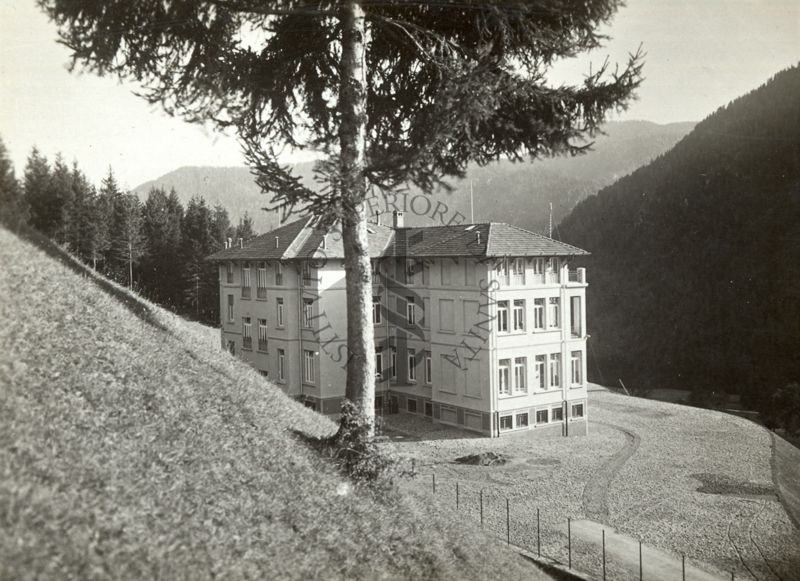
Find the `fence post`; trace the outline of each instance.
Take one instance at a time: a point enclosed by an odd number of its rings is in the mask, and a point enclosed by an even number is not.
[[[603,581],[606,581],[606,563],[605,540],[605,531],[603,528],[602,533],[602,559],[603,577]]]
[[[413,478],[416,474],[415,464],[415,460],[416,459],[412,458],[412,476]]]
[[[456,505],[457,511],[459,508],[459,484],[457,481],[456,486]]]
[[[686,554],[682,553],[682,580],[685,581],[686,578],[685,573],[685,555]]]
[[[568,517],[568,568],[571,569],[571,519],[572,518]]]
[[[481,490],[480,493],[480,518],[481,526],[483,527],[484,522],[483,505],[483,490]]]
[[[436,482],[435,473],[433,473],[432,476],[432,486],[433,492],[435,495],[436,491]]]
[[[639,567],[640,581],[644,580],[643,579],[643,572],[642,551],[642,543],[643,542],[639,541]]]
[[[540,535],[540,510],[541,509],[537,508],[537,553],[540,558],[541,556]]]
[[[511,545],[510,544],[510,513],[509,500],[507,497],[506,502],[507,524],[507,544]]]

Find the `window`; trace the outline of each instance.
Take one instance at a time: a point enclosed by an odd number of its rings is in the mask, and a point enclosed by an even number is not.
[[[258,319],[258,350],[264,352],[268,351],[267,324],[267,319]]]
[[[383,377],[383,356],[381,348],[377,348],[375,355],[376,379],[380,381]]]
[[[276,298],[276,320],[278,328],[284,326],[284,298]]]
[[[415,302],[414,297],[406,297],[406,317],[408,325],[413,325],[416,323]]]
[[[415,275],[418,270],[417,264],[414,259],[406,259],[405,270],[406,268],[406,283],[413,285],[415,281]]]
[[[560,406],[551,408],[551,422],[558,422],[563,421],[563,408]]]
[[[282,349],[277,349],[278,371],[278,379],[281,381],[285,381],[286,377],[285,370],[285,351]]]
[[[548,300],[549,309],[548,312],[548,324],[550,328],[560,328],[560,298],[556,297],[550,297]]]
[[[228,352],[232,355],[236,355],[236,345],[235,341],[228,341],[227,344],[227,348]]]
[[[252,342],[251,317],[243,317],[243,328],[242,335],[243,349],[252,349]]]
[[[395,347],[392,347],[390,354],[390,368],[391,366],[390,375],[391,379],[397,379],[397,351]]]
[[[432,358],[430,352],[427,352],[425,359],[425,384],[432,384]]]
[[[420,322],[422,328],[427,329],[429,328],[429,323],[428,318],[430,310],[430,299],[426,296],[423,300],[421,307]]]
[[[532,262],[533,270],[533,274],[540,277],[544,274],[545,270],[545,258],[534,258]]]
[[[451,283],[451,265],[447,259],[441,259],[441,282],[442,286],[449,286]]]
[[[430,285],[430,264],[426,261],[422,263],[422,285],[426,286]]]
[[[275,272],[275,286],[283,286],[283,272],[282,263],[276,261]]]
[[[527,392],[527,358],[523,357],[514,358],[514,392]]]
[[[538,355],[535,357],[534,370],[534,375],[535,377],[534,382],[537,388],[543,390],[547,390],[546,379],[546,355]]]
[[[500,259],[496,264],[495,268],[496,272],[496,278],[502,283],[508,284],[508,273],[509,275],[508,267],[508,263],[506,259]]]
[[[412,398],[408,398],[410,399],[407,399],[407,411],[410,413],[417,413],[417,400]]]
[[[231,294],[227,294],[227,310],[228,322],[230,323],[234,322],[234,296]]]
[[[306,286],[311,283],[313,279],[313,274],[311,265],[310,261],[304,261],[302,264],[302,272],[303,282]]]
[[[257,274],[257,298],[262,298],[262,299],[267,297],[267,293],[266,289],[267,285],[267,279],[266,262],[260,262],[258,267]]]
[[[305,328],[311,328],[313,319],[313,299],[303,299],[303,324]]]
[[[577,386],[582,385],[582,351],[571,351],[571,382],[573,386]]]
[[[242,268],[242,287],[250,288],[252,286],[251,281],[251,270],[249,262],[244,262]]]
[[[509,305],[508,301],[499,301],[497,309],[497,320],[498,332],[508,332],[509,329],[508,324],[508,311]]]
[[[576,418],[580,418],[584,417],[584,403],[578,404],[573,404],[571,408],[571,417]]]
[[[467,286],[473,286],[476,282],[476,269],[475,264],[472,260],[466,259],[465,262],[465,282]]]
[[[510,395],[510,359],[501,359],[499,362],[498,373],[499,371],[498,380],[499,395]]]
[[[570,299],[570,322],[571,336],[577,338],[582,337],[582,321],[581,296],[572,296]]]
[[[545,424],[549,423],[549,410],[545,409],[541,410],[536,410],[536,424]]]
[[[545,298],[538,298],[534,300],[534,330],[543,330],[545,327]]]
[[[432,417],[433,413],[433,409],[432,402],[428,402],[426,401],[424,405],[424,410],[425,416]]]
[[[500,416],[500,430],[509,430],[513,428],[513,417],[510,415]]]
[[[416,381],[416,370],[415,349],[407,349],[408,373],[408,381],[412,382]]]
[[[308,383],[314,383],[315,377],[315,356],[314,351],[304,350],[304,381]]]
[[[227,262],[226,265],[226,282],[230,284],[234,282],[234,263],[232,262]]]
[[[560,376],[561,358],[561,354],[555,353],[550,355],[550,387],[556,388],[560,386]]]
[[[373,296],[373,305],[372,316],[373,324],[382,324],[381,296]]]
[[[559,259],[554,257],[548,259],[546,268],[547,282],[559,282]]]
[[[514,258],[511,263],[512,283],[515,285],[525,285],[525,262],[524,258]]]
[[[525,301],[518,299],[513,301],[513,331],[525,331]]]
[[[516,427],[519,428],[528,427],[529,423],[529,416],[527,412],[525,413],[520,413],[516,414]]]
[[[455,330],[454,319],[454,301],[451,299],[440,299],[439,302],[440,327],[440,331],[447,332],[452,332]]]

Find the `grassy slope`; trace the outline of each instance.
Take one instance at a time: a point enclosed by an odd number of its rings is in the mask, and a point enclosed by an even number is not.
[[[79,274],[0,227],[0,533],[0,578],[304,578],[496,577],[500,568],[512,577],[545,578],[544,574],[465,524],[436,517],[424,501],[402,493],[378,502],[364,491],[353,489],[327,464],[290,434],[295,430],[318,434],[332,430],[333,424],[293,402],[243,364],[210,346],[205,332],[153,306],[125,296],[121,290]]]

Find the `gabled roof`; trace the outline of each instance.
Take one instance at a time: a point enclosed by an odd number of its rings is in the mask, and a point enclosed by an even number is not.
[[[590,254],[579,248],[506,223],[483,223],[481,224],[423,227],[395,228],[378,224],[368,224],[369,253],[372,258],[387,257],[458,257],[462,256],[483,257],[574,256]],[[285,260],[311,258],[344,258],[344,250],[341,236],[335,233],[326,234],[323,230],[315,228],[313,218],[303,218],[251,240],[242,248],[236,247],[219,251],[207,258],[212,261],[229,260]]]

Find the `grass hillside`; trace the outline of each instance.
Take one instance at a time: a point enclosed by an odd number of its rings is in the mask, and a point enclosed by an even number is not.
[[[206,332],[94,276],[43,242],[38,246],[0,228],[0,572],[1,579],[404,578],[496,578],[499,572],[514,578],[546,578],[543,573],[465,523],[436,516],[425,500],[398,491],[379,498],[349,482],[293,434],[295,430],[318,435],[334,430],[333,424],[290,400],[250,369],[209,343]]]

